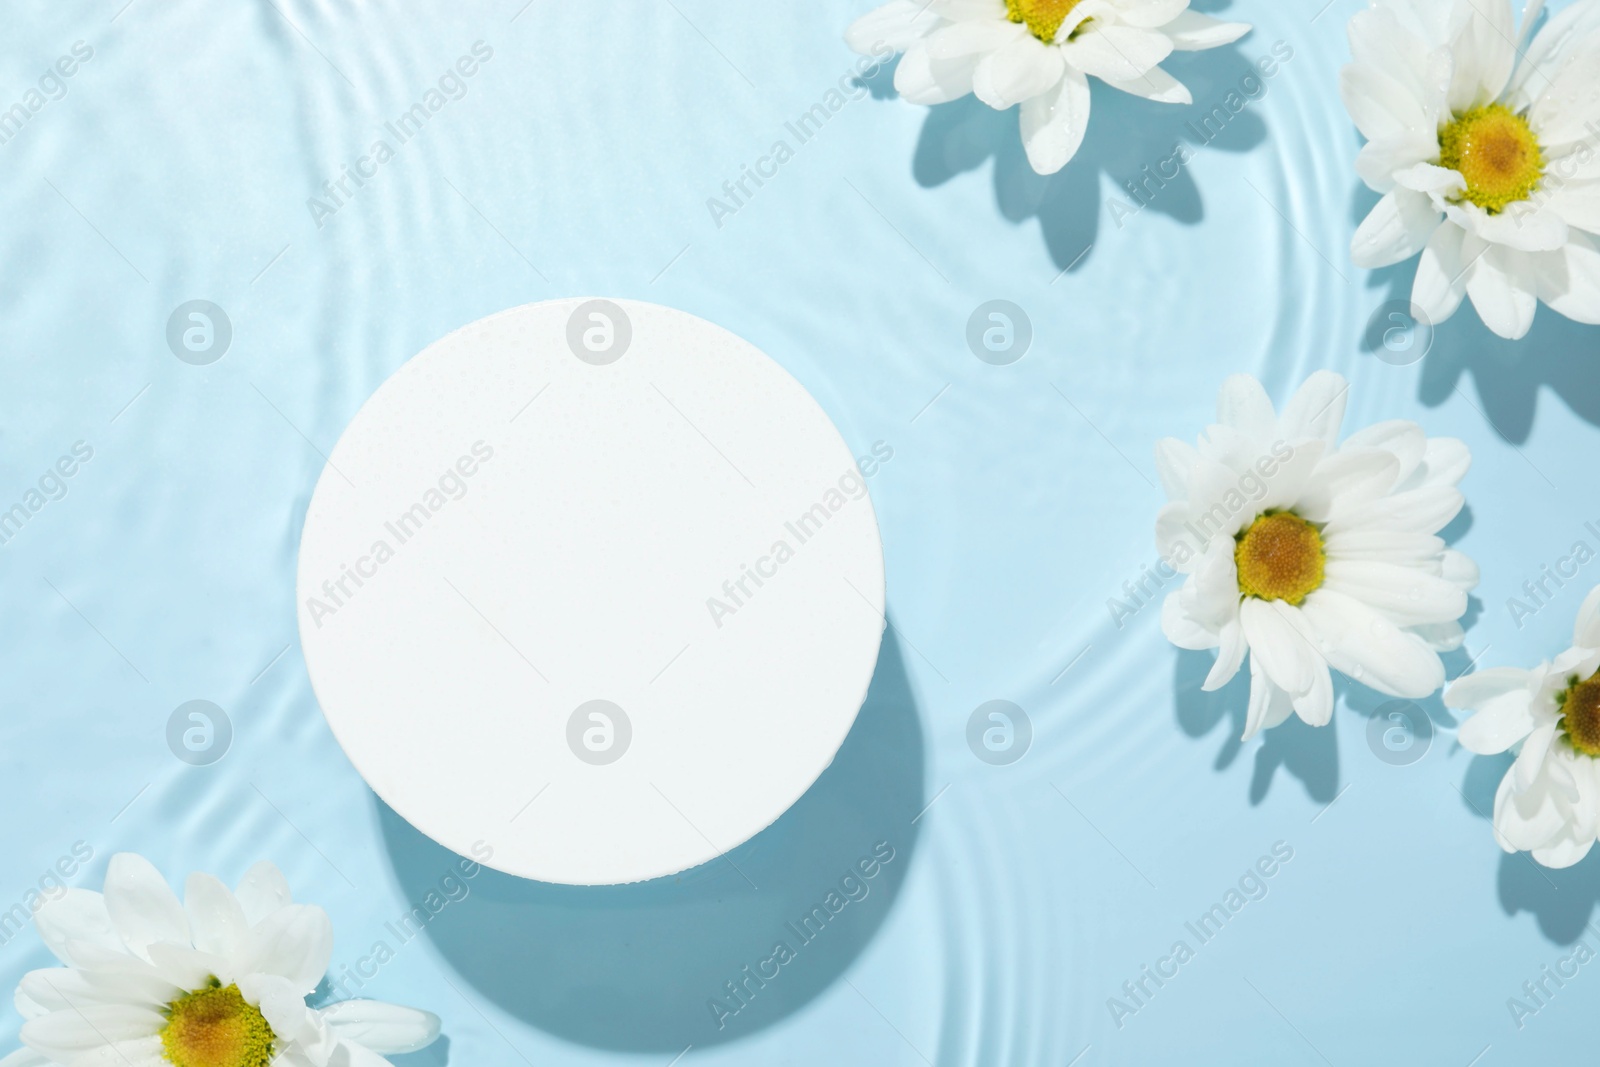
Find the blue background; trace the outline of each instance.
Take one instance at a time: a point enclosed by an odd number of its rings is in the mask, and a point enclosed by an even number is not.
[[[72,881],[97,888],[113,852],[140,850],[177,881],[194,868],[235,879],[264,856],[335,919],[334,977],[372,971],[346,990],[434,1009],[447,1039],[406,1064],[1112,1064],[1529,1063],[1592,1050],[1600,965],[1587,966],[1519,1029],[1506,1001],[1572,951],[1600,900],[1600,855],[1559,873],[1497,850],[1485,815],[1505,763],[1465,753],[1436,697],[1426,755],[1400,767],[1377,758],[1365,727],[1384,698],[1347,685],[1330,728],[1288,725],[1241,746],[1245,686],[1198,692],[1209,658],[1170,647],[1152,605],[1117,627],[1106,604],[1154,561],[1155,439],[1200,431],[1226,374],[1254,372],[1279,402],[1319,366],[1352,378],[1347,428],[1401,416],[1471,443],[1470,510],[1449,531],[1485,570],[1456,674],[1470,662],[1529,665],[1562,649],[1597,561],[1519,628],[1505,602],[1600,524],[1594,458],[1600,448],[1600,333],[1544,310],[1522,343],[1495,340],[1467,307],[1438,331],[1426,360],[1401,367],[1374,358],[1365,325],[1380,305],[1409,291],[1411,265],[1371,274],[1350,266],[1349,235],[1372,201],[1351,168],[1359,140],[1335,92],[1354,0],[1195,4],[1257,25],[1238,46],[1170,61],[1197,104],[1167,108],[1101,90],[1083,153],[1053,180],[1029,172],[1010,115],[964,101],[930,111],[895,100],[885,71],[802,145],[784,127],[853,71],[840,34],[868,2],[727,5],[701,0],[423,5],[295,0],[11,3],[0,58],[0,107],[10,107],[77,40],[95,54],[0,152],[0,505],[9,506],[79,440],[94,456],[1,550],[0,909],[18,901],[79,840],[95,857]],[[360,962],[454,862],[375,801],[322,721],[299,654],[292,590],[298,534],[324,456],[365,398],[404,360],[455,327],[520,302],[586,293],[654,300],[701,314],[757,343],[816,394],[858,454],[885,440],[895,456],[870,483],[884,535],[892,629],[869,703],[836,764],[791,813],[733,855],[759,891],[722,862],[646,886],[588,891],[527,884],[486,871],[379,969]],[[880,840],[896,851],[871,888],[719,1031],[706,1005]],[[480,39],[494,58],[320,228],[307,204]],[[1021,362],[997,367],[975,359],[963,336],[974,308],[999,297],[1026,309],[1035,339]],[[1032,719],[1033,746],[1018,763],[990,767],[968,749],[968,716],[989,699],[1014,700]],[[168,315],[192,298],[225,308],[234,338],[219,363],[186,365],[166,345]],[[219,763],[191,767],[168,750],[167,718],[192,698],[225,708],[234,736]],[[1281,40],[1294,55],[1210,145],[1185,130]],[[1279,841],[1294,855],[1207,945],[1185,930]],[[1196,956],[1118,1028],[1106,1003],[1182,938]],[[706,203],[782,137],[795,156],[719,227]],[[1137,215],[1123,185],[1182,141],[1194,159]],[[31,929],[0,946],[0,983],[48,960]]]

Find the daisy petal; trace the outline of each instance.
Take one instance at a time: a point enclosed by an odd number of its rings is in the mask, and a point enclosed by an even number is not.
[[[1557,726],[1554,721],[1536,727],[1526,738],[1513,767],[1515,787],[1520,791],[1525,791],[1533,786],[1541,771],[1546,757],[1555,738]]]
[[[170,982],[155,975],[120,974],[112,976],[71,968],[46,968],[29,972],[23,976],[17,991],[18,1000],[25,998],[42,1010],[38,1012],[69,1010],[84,1004],[133,1004],[159,1009],[169,1003],[180,990]]]
[[[1192,104],[1193,98],[1188,88],[1163,69],[1158,66],[1152,68],[1139,78],[1127,81],[1111,79],[1104,79],[1107,85],[1120,91],[1157,102],[1183,105]]]
[[[1176,50],[1189,51],[1205,50],[1227,45],[1249,33],[1252,28],[1249,24],[1222,21],[1191,10],[1184,10],[1159,29],[1171,39]]]
[[[1368,526],[1375,528],[1431,534],[1445,528],[1466,503],[1459,490],[1446,486],[1430,486],[1395,493],[1376,501],[1345,510],[1335,519],[1331,520],[1327,532],[1335,534]]]
[[[236,896],[242,908],[248,923],[254,925],[264,920],[268,915],[292,902],[290,888],[281,871],[273,864],[267,861],[259,861],[248,870],[236,889]]]
[[[899,53],[939,24],[939,17],[927,11],[927,5],[909,0],[892,0],[855,21],[846,32],[845,41],[852,50],[863,55],[875,54],[875,49],[881,45]]]
[[[1566,247],[1557,251],[1539,254],[1533,257],[1535,269],[1538,298],[1554,310],[1570,319],[1587,324],[1600,324],[1600,250],[1593,239],[1577,233],[1571,233]]]
[[[188,945],[179,945],[166,942],[154,942],[147,949],[153,966],[161,976],[185,988],[194,989],[205,985],[209,978],[215,976],[225,984],[231,983],[239,976],[230,959],[197,950]]]
[[[250,926],[237,899],[219,880],[208,874],[196,873],[189,876],[185,892],[185,906],[193,936],[194,948],[228,958],[236,952]]]
[[[1270,441],[1278,435],[1278,420],[1271,401],[1261,383],[1251,375],[1235,374],[1225,380],[1219,392],[1217,403],[1217,418],[1219,423],[1237,430],[1248,437],[1263,441]]]
[[[1467,278],[1471,261],[1464,254],[1468,234],[1454,223],[1447,223],[1436,230],[1422,252],[1413,285],[1412,300],[1434,325],[1442,323],[1455,313],[1467,292]],[[1485,246],[1474,238],[1477,249]]]
[[[1441,577],[1465,592],[1470,592],[1478,586],[1482,574],[1476,562],[1458,550],[1448,548],[1440,555]]]
[[[1306,693],[1314,683],[1313,656],[1297,629],[1298,617],[1289,615],[1295,610],[1279,602],[1248,598],[1241,605],[1240,618],[1252,659],[1275,685],[1292,696]]]
[[[1169,56],[1174,46],[1171,38],[1161,33],[1115,24],[1100,25],[1097,21],[1075,39],[1058,47],[1067,64],[1089,75],[1112,81],[1126,82],[1138,79]]]
[[[1467,593],[1452,582],[1416,569],[1386,562],[1363,560],[1331,560],[1326,565],[1325,588],[1360,601],[1403,627],[1459,619],[1467,610]]]
[[[1318,650],[1332,666],[1357,681],[1388,695],[1416,699],[1427,697],[1444,684],[1443,662],[1420,638],[1405,631],[1360,601],[1324,587],[1310,594],[1300,609],[1318,640]]]
[[[1003,19],[988,19],[958,22],[945,26],[930,34],[924,44],[930,57],[936,60],[988,55],[1001,48],[1024,39],[1031,41],[1040,51],[1046,47],[1019,25]]]
[[[334,1004],[323,1010],[323,1017],[342,1040],[352,1041],[382,1055],[403,1054],[426,1047],[437,1038],[440,1027],[440,1019],[431,1013],[375,1000],[352,1000]]]
[[[1470,751],[1482,755],[1494,755],[1505,751],[1530,734],[1536,725],[1527,693],[1507,692],[1482,701],[1477,712],[1462,724],[1458,732],[1458,741]]]
[[[54,1060],[77,1063],[77,1057],[107,1044],[149,1037],[158,1033],[165,1021],[161,1013],[151,1008],[112,1004],[81,1005],[77,1010],[56,1012],[25,1022],[20,1033],[24,1043]]]
[[[1465,631],[1459,623],[1453,622],[1430,623],[1411,627],[1411,631],[1416,634],[1435,652],[1450,652],[1461,648],[1465,640]]]
[[[1507,667],[1496,667],[1480,670],[1456,679],[1445,692],[1442,698],[1445,706],[1456,709],[1471,709],[1483,706],[1486,702],[1505,695],[1515,693],[1530,697],[1537,685],[1538,677],[1528,671]]]
[[[35,916],[35,924],[44,943],[62,963],[74,965],[79,963],[69,946],[75,942],[90,944],[121,953],[126,950],[116,932],[102,894],[70,887],[64,895],[43,905]]]
[[[1468,274],[1467,292],[1485,325],[1501,337],[1514,340],[1523,338],[1531,327],[1538,303],[1538,277],[1535,270],[1535,261],[1531,254],[1492,243]]]
[[[1365,528],[1324,532],[1324,546],[1328,559],[1361,560],[1373,560],[1422,566],[1438,559],[1446,547],[1442,539],[1434,535],[1415,532]]]
[[[896,68],[893,85],[902,98],[914,104],[932,105],[952,101],[972,92],[974,73],[979,57],[969,56],[951,60],[934,60],[920,42],[907,49]]]
[[[155,1035],[121,1041],[97,1048],[72,1060],[72,1067],[171,1067],[170,1062],[165,1056],[160,1038]]]
[[[1422,251],[1439,225],[1442,214],[1427,194],[1397,187],[1382,197],[1358,228],[1352,241],[1351,254],[1356,266],[1368,269],[1380,268],[1408,259]]]
[[[21,1048],[0,1059],[0,1067],[51,1067],[51,1061],[46,1057],[27,1048]]]
[[[1164,489],[1171,500],[1182,500],[1186,495],[1188,482],[1193,468],[1200,458],[1195,447],[1181,440],[1169,437],[1158,441],[1155,449],[1156,466]]]
[[[287,979],[303,995],[314,989],[327,970],[332,948],[331,922],[323,908],[310,905],[289,905],[274,912],[250,930],[238,964],[239,973],[272,975]]]
[[[1021,107],[1020,125],[1025,148],[1030,164],[1038,174],[1056,173],[1077,153],[1086,132],[1090,112],[1091,96],[1086,76],[1069,66],[1064,69],[1059,84],[1051,91],[1025,101]]]
[[[1029,34],[1024,34],[988,53],[979,62],[973,73],[973,92],[984,103],[1000,111],[1051,91],[1061,80],[1066,66],[1059,49],[1045,45]]]
[[[1574,833],[1570,832],[1561,836],[1552,844],[1530,850],[1535,862],[1552,869],[1560,869],[1572,866],[1581,861],[1595,845],[1597,839],[1591,834],[1580,838]]]
[[[1331,719],[1334,703],[1331,675],[1327,662],[1318,657],[1312,657],[1313,684],[1305,694],[1293,697],[1292,706],[1303,721],[1312,726],[1325,726]]]
[[[1394,455],[1401,462],[1395,484],[1403,484],[1424,461],[1427,453],[1428,441],[1421,427],[1414,422],[1396,419],[1377,423],[1357,431],[1347,437],[1341,448],[1380,448]]]
[[[1250,661],[1251,671],[1251,685],[1245,729],[1240,740],[1247,741],[1262,729],[1282,722],[1292,711],[1291,697],[1274,685],[1261,668],[1256,657],[1252,656]]]
[[[1219,636],[1220,646],[1219,654],[1201,689],[1208,692],[1222,688],[1236,675],[1242,664],[1249,646],[1240,620],[1234,619],[1224,624]]]
[[[1423,463],[1417,475],[1401,488],[1407,489],[1434,486],[1454,487],[1464,478],[1471,465],[1471,452],[1464,442],[1454,438],[1428,438],[1424,452]]]
[[[1493,819],[1496,838],[1505,851],[1529,850],[1541,847],[1561,834],[1566,820],[1555,795],[1547,786],[1520,792],[1515,787],[1515,767],[1507,771],[1497,791]]]
[[[1308,378],[1286,405],[1281,420],[1282,433],[1290,439],[1303,438],[1320,439],[1329,450],[1335,445],[1347,402],[1348,383],[1341,375],[1325,370],[1319,370]]]
[[[1460,113],[1496,100],[1509,84],[1516,58],[1515,45],[1515,25],[1509,0],[1474,0],[1466,6],[1470,12],[1461,27],[1451,50],[1457,61],[1448,97],[1451,109]]]
[[[1163,602],[1161,618],[1162,630],[1167,639],[1180,648],[1197,651],[1218,647],[1218,635],[1191,618],[1183,609],[1181,591],[1175,591],[1167,596]]]
[[[1340,513],[1381,499],[1398,480],[1401,468],[1400,460],[1392,453],[1379,448],[1351,448],[1348,444],[1319,463],[1309,490],[1301,498],[1296,511],[1311,522],[1326,522]]]
[[[186,945],[190,944],[189,924],[181,903],[160,873],[148,859],[133,853],[121,853],[112,857],[106,875],[104,891],[106,908],[123,943],[135,954],[148,959],[148,946],[156,941]]]

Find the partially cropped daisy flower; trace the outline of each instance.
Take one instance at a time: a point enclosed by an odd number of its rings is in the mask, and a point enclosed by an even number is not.
[[[75,888],[39,909],[35,921],[43,941],[64,965],[25,974],[15,996],[25,1048],[0,1060],[1,1067],[379,1067],[385,1054],[407,1052],[429,1045],[438,1034],[439,1019],[425,1012],[369,1000],[346,1001],[318,1010],[304,1002],[326,972],[332,941],[330,919],[320,907],[292,903],[288,886],[276,866],[264,862],[252,867],[234,893],[209,874],[190,875],[182,904],[148,860],[126,852],[112,857],[103,894]]]
[[[1454,681],[1444,695],[1446,705],[1474,712],[1460,727],[1458,738],[1464,747],[1478,754],[1498,754],[1520,744],[1519,754],[1498,788],[1492,821],[1497,842],[1507,851],[1529,851],[1536,862],[1555,869],[1574,865],[1587,854],[1600,835],[1600,672],[1600,588],[1594,589],[1580,608],[1571,648],[1535,669],[1494,668],[1479,671]]]
[[[882,47],[905,52],[894,77],[899,95],[916,104],[939,104],[974,92],[986,105],[1002,110],[1021,104],[1021,133],[1032,168],[1043,175],[1059,171],[1076,153],[1086,132],[1090,109],[1089,75],[1117,89],[1160,102],[1186,104],[1193,102],[1189,91],[1159,66],[1175,50],[1204,50],[1232,43],[1250,30],[1247,24],[1220,21],[1189,10],[1189,0],[893,0],[855,22],[846,33],[847,44],[861,54],[877,54]]]
[[[1340,375],[1322,370],[1308,379],[1278,415],[1260,383],[1246,374],[1229,377],[1218,396],[1218,420],[1193,445],[1169,437],[1157,445],[1157,465],[1170,502],[1158,517],[1156,537],[1164,568],[1188,576],[1163,602],[1162,630],[1180,648],[1220,650],[1203,688],[1217,690],[1236,676],[1248,654],[1251,684],[1244,738],[1296,714],[1313,726],[1329,722],[1334,701],[1330,668],[1393,697],[1429,696],[1445,682],[1439,652],[1459,647],[1464,636],[1458,623],[1479,575],[1474,562],[1436,536],[1465,504],[1457,485],[1471,464],[1467,447],[1455,438],[1427,438],[1417,424],[1399,420],[1375,424],[1337,443],[1348,386]]]
[[[1354,61],[1341,72],[1341,96],[1367,143],[1357,159],[1357,173],[1382,198],[1353,236],[1352,257],[1358,266],[1377,269],[1421,254],[1411,300],[1432,322],[1442,322],[1469,296],[1485,325],[1503,337],[1517,339],[1529,332],[1539,301],[1577,322],[1600,323],[1600,96],[1600,0],[1579,0],[1551,19],[1530,45],[1527,40],[1544,0],[1529,0],[1519,35],[1509,0],[1376,0],[1351,20],[1349,34]]]

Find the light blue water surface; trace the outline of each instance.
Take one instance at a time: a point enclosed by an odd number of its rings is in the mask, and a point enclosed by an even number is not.
[[[752,1064],[1529,1064],[1591,1054],[1600,965],[1584,966],[1518,1027],[1506,1002],[1573,953],[1600,900],[1600,856],[1554,873],[1497,850],[1485,816],[1505,761],[1472,758],[1436,697],[1426,755],[1398,767],[1375,756],[1366,723],[1384,699],[1347,685],[1330,728],[1289,724],[1241,747],[1245,686],[1198,693],[1209,658],[1172,649],[1151,606],[1116,625],[1106,603],[1154,561],[1155,439],[1202,429],[1226,374],[1254,372],[1280,402],[1317,367],[1351,378],[1349,427],[1400,416],[1471,444],[1470,511],[1450,531],[1485,571],[1466,647],[1450,664],[1530,664],[1561,650],[1599,561],[1520,621],[1506,603],[1583,540],[1600,548],[1600,333],[1543,310],[1526,341],[1499,342],[1465,309],[1413,366],[1380,362],[1363,336],[1371,313],[1410,287],[1410,265],[1372,275],[1349,264],[1348,238],[1371,201],[1351,170],[1359,142],[1335,92],[1353,0],[1196,4],[1257,25],[1238,46],[1172,61],[1197,105],[1165,108],[1096,90],[1093,132],[1069,169],[1048,182],[1026,169],[1011,116],[966,101],[929,111],[895,100],[885,75],[858,89],[840,33],[868,2],[730,5],[698,0],[358,5],[321,0],[10,3],[0,57],[0,108],[18,101],[78,41],[93,54],[0,150],[0,505],[15,502],[80,441],[93,455],[0,551],[0,806],[0,908],[22,900],[75,845],[94,856],[70,881],[97,888],[113,852],[143,851],[173,878],[208,869],[231,881],[264,856],[333,915],[337,939],[328,995],[372,995],[438,1011],[446,1039],[408,1064]],[[720,862],[665,882],[605,891],[535,886],[489,872],[457,882],[450,857],[381,807],[324,725],[299,655],[292,587],[299,530],[325,455],[362,402],[402,362],[447,331],[510,305],[582,293],[656,300],[708,317],[758,344],[815,393],[858,453],[882,439],[895,456],[870,483],[884,535],[892,624],[871,699],[837,763],[793,812],[733,855],[758,889]],[[707,1003],[757,961],[879,841],[895,852],[868,890],[719,1028]],[[980,362],[963,337],[972,310],[991,298],[1015,301],[1032,319],[1033,347],[1009,367]],[[968,716],[989,699],[1014,700],[1032,720],[1032,750],[1008,767],[981,763],[967,745]],[[191,767],[168,750],[168,716],[194,698],[225,708],[233,738],[219,763]],[[234,335],[220,362],[190,366],[167,347],[168,315],[194,298],[223,307]],[[1191,129],[1280,41],[1292,54],[1211,144]],[[479,43],[492,54],[403,145],[387,129]],[[1274,850],[1292,854],[1209,941],[1187,928]],[[730,214],[706,204],[782,139],[793,155]],[[1194,157],[1140,212],[1123,186],[1182,142]],[[0,944],[0,982],[7,986],[48,957],[30,929]],[[381,140],[395,155],[336,204],[323,189]],[[786,126],[842,82],[856,93],[803,143]],[[1182,940],[1193,957],[1134,1001],[1123,991]],[[418,935],[397,937],[395,924],[434,887],[446,904]]]

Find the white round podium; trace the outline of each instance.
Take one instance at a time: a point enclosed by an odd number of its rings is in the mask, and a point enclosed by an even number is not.
[[[719,856],[769,825],[803,794],[834,758],[867,694],[885,624],[881,542],[866,481],[893,452],[881,443],[853,454],[813,397],[756,347],[683,311],[630,300],[566,299],[516,308],[463,327],[406,362],[360,409],[331,454],[308,509],[298,563],[299,630],[311,681],[330,726],[354,765],[379,796],[419,830],[448,848],[514,875],[564,884],[614,884],[670,875]]]

